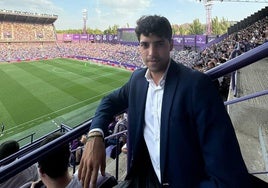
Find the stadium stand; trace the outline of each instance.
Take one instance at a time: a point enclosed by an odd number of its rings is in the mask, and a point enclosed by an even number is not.
[[[0,42],[8,42],[6,43],[15,42],[50,42],[56,40],[55,29],[53,24],[56,20],[58,16],[56,15],[52,15],[32,13],[26,12],[7,10],[0,10],[0,19],[1,23],[0,34],[1,32]]]

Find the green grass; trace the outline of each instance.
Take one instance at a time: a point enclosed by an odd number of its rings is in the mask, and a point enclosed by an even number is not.
[[[0,138],[0,142],[9,139],[18,139],[35,132],[35,139],[57,128],[61,122],[69,126],[74,127],[92,117],[101,98],[108,93],[124,84],[128,79],[131,73],[125,70],[108,66],[102,66],[88,62],[69,59],[54,59],[49,60],[30,62],[10,63],[0,63],[0,124],[2,121],[5,125],[4,133]]]

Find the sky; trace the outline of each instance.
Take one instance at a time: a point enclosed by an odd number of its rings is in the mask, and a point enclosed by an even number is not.
[[[204,2],[197,0],[0,0],[0,9],[46,14],[51,14],[58,15],[58,19],[54,23],[57,30],[74,29],[82,29],[84,24],[83,17],[83,10],[87,10],[87,20],[86,24],[87,28],[104,30],[117,24],[120,28],[127,27],[134,28],[136,23],[136,20],[143,15],[159,15],[167,17],[171,23],[180,25],[186,23],[192,23],[194,19],[199,19],[200,23],[206,24],[206,11]],[[224,18],[229,21],[239,21],[243,19],[268,5],[268,3],[246,2],[230,2],[222,0],[224,2],[216,1],[212,1],[211,18],[217,17],[220,19]]]

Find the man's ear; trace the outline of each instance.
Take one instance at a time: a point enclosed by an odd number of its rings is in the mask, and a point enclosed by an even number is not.
[[[39,169],[39,173],[41,177],[42,176],[44,175],[44,172],[41,167],[37,168]]]

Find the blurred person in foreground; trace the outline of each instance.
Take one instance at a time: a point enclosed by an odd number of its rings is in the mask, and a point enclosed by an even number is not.
[[[37,188],[41,187],[52,188],[82,188],[82,184],[81,183],[76,176],[71,175],[68,170],[69,164],[70,155],[70,151],[69,144],[67,143],[49,153],[43,157],[38,161],[38,165],[40,177],[40,180],[36,182],[32,183],[31,188]],[[41,143],[41,147],[42,146],[58,138],[63,134],[60,133],[55,133],[50,135]]]
[[[114,116],[120,112],[127,109],[128,117],[128,172],[125,180],[117,187],[140,187],[205,188],[246,188],[251,186],[247,169],[242,156],[232,123],[215,86],[208,76],[198,71],[190,69],[170,58],[170,52],[173,48],[172,31],[169,21],[164,17],[155,15],[151,16],[143,16],[138,20],[135,31],[138,38],[140,54],[146,67],[134,71],[128,82],[120,88],[103,98],[97,109],[88,134],[88,138],[79,168],[79,179],[83,182],[84,188],[88,187],[89,183],[91,187],[96,187],[96,180],[99,169],[103,175],[105,171],[105,148],[103,136],[107,135],[108,126]]]
[[[35,181],[39,178],[37,166],[36,164],[33,165],[25,169],[2,183],[0,183],[0,188],[16,188],[21,186],[30,181]],[[3,142],[0,146],[0,161],[14,154],[19,151],[20,147],[18,142],[14,140],[10,140]],[[5,161],[1,162],[0,169],[11,163],[17,159],[12,159],[14,160]]]
[[[19,188],[82,188],[82,185],[77,176],[77,171],[73,174],[69,172],[68,168],[70,163],[69,162],[71,153],[70,148],[68,143],[60,145],[60,147],[50,152],[43,157],[38,161],[39,174],[41,179],[35,182],[30,182]],[[108,172],[103,176],[99,175],[97,179],[97,188],[109,188],[117,184],[117,180],[112,176]],[[44,139],[40,146],[42,146],[58,138],[64,134],[62,133],[53,133]]]

